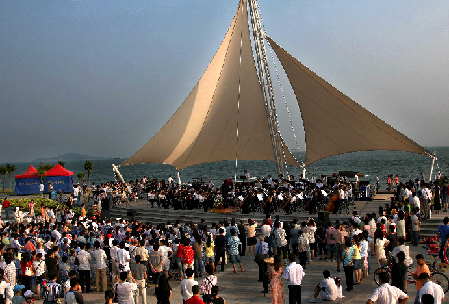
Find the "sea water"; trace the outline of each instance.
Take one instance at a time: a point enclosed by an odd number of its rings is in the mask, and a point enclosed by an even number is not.
[[[307,167],[307,178],[318,178],[322,175],[328,175],[344,170],[361,172],[365,175],[364,179],[374,182],[378,176],[383,184],[389,174],[398,175],[403,180],[414,179],[423,175],[428,178],[431,165],[431,159],[421,155],[406,152],[388,151],[368,151],[351,153],[330,157],[319,161]],[[217,185],[227,178],[233,178],[236,172],[235,161],[223,161],[193,166],[182,170],[181,175],[183,182],[191,181],[192,179],[197,178],[207,181],[211,180]],[[123,166],[119,169],[126,181],[147,176],[151,178],[161,178],[166,179],[170,176],[176,179],[176,171],[172,166],[160,164],[141,164],[132,166]],[[238,161],[237,176],[242,175],[245,169],[253,176],[266,176],[270,174],[276,176],[275,163],[270,161]],[[99,183],[114,180],[111,164],[118,164],[125,159],[105,159],[103,160],[92,160],[93,171],[89,181]],[[427,149],[437,155],[439,159],[435,166],[434,175],[440,171],[444,174],[448,175],[449,147],[433,147]],[[65,161],[65,167],[77,173],[83,171],[84,160],[78,161]],[[23,172],[31,164],[37,167],[40,163],[16,163],[17,174]],[[302,173],[299,168],[289,167],[289,173],[297,177]],[[298,160],[304,160],[304,153],[294,153]]]

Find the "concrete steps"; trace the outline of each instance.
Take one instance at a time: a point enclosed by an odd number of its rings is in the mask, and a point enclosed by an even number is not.
[[[146,201],[139,201],[126,206],[117,207],[111,210],[110,216],[114,218],[128,218],[127,213],[129,209],[137,210],[134,218],[140,221],[156,224],[169,222],[172,223],[178,220],[182,222],[188,222],[199,223],[203,218],[207,224],[222,222],[225,218],[229,220],[233,218],[246,221],[250,218],[260,222],[265,218],[264,214],[260,213],[242,214],[237,212],[224,214],[219,213],[205,212],[199,209],[191,210],[179,210],[169,209],[151,208]],[[355,203],[354,209],[362,216],[368,213],[378,213],[379,206],[383,206],[389,202],[383,201],[362,201]],[[298,213],[288,215],[284,213],[272,214],[272,216],[279,215],[282,221],[290,221],[297,218],[300,221],[308,219],[310,217],[317,218],[318,214]],[[353,213],[348,214],[330,214],[331,221],[340,220],[340,221],[347,220]]]
[[[449,213],[441,213],[441,212],[438,214],[433,214],[431,219],[428,220],[422,223],[421,228],[420,234],[422,237],[433,236],[438,232],[439,225],[443,225],[443,221],[444,217],[449,216]]]

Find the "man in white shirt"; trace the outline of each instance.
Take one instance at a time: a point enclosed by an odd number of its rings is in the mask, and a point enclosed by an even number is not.
[[[187,278],[182,280],[180,285],[181,295],[183,299],[183,304],[187,300],[193,296],[192,290],[192,286],[197,285],[198,285],[198,282],[193,279],[194,272],[191,268],[187,268],[185,272],[186,277]]]
[[[90,270],[91,254],[84,250],[85,249],[85,245],[84,243],[80,243],[79,248],[80,246],[80,250],[78,253],[76,257],[77,257],[79,264],[79,275],[83,291],[83,292],[87,293],[90,292]]]
[[[43,183],[41,182],[39,186],[39,191],[41,196],[43,196],[44,190],[45,187]]]
[[[100,248],[100,243],[99,241],[95,241],[94,245],[95,249],[92,253],[92,255],[95,261],[95,271],[96,291],[99,292],[104,292],[107,288],[107,278],[106,274],[107,266],[107,256],[104,250]]]
[[[126,245],[124,241],[122,241],[119,246],[119,248],[117,252],[117,264],[119,272],[128,272],[130,271],[130,267],[129,263],[131,259],[130,256],[129,252],[125,249]]]
[[[73,188],[73,194],[75,198],[78,198],[78,196],[80,192],[80,187],[78,185],[74,185]]]
[[[409,248],[410,247],[405,245],[405,239],[403,238],[399,238],[398,241],[398,245],[392,249],[391,255],[393,258],[394,256],[397,262],[398,260],[397,255],[400,251],[404,252],[405,256],[405,259],[404,264],[408,267],[412,265],[413,263],[413,259],[410,257],[409,252],[410,252]]]
[[[389,283],[390,279],[390,274],[386,272],[382,272],[379,274],[379,278],[382,285],[377,288],[372,295],[368,298],[367,304],[391,304],[406,303],[408,299],[408,295],[398,288],[390,285]]]
[[[335,282],[334,278],[330,278],[330,273],[328,270],[324,270],[326,271],[323,271],[323,275],[324,279],[316,286],[315,291],[314,298],[317,298],[319,295],[322,300],[327,301],[335,301],[338,297],[338,288]]]
[[[441,304],[444,299],[444,291],[442,287],[438,284],[431,281],[428,273],[424,273],[420,274],[419,279],[424,281],[425,282],[423,286],[420,290],[419,289],[417,303],[422,303],[421,299],[423,295],[428,294],[432,295],[434,299],[434,304]]]
[[[290,263],[285,269],[282,277],[287,280],[288,284],[289,294],[289,304],[301,304],[301,286],[302,280],[305,274],[301,265],[296,263],[296,255],[290,255],[289,259]]]
[[[418,216],[417,215],[418,210],[413,210],[411,218],[412,230],[411,236],[412,238],[412,245],[414,246],[418,246],[420,227],[420,221]]]
[[[410,204],[414,209],[417,208],[421,209],[421,205],[419,197],[415,194],[417,193],[415,191],[409,198],[409,202]]]
[[[112,272],[113,276],[117,276],[119,272],[118,265],[118,261],[117,254],[119,249],[117,245],[118,243],[118,241],[114,239],[113,241],[112,239],[112,246],[110,249],[110,254],[112,265]]]

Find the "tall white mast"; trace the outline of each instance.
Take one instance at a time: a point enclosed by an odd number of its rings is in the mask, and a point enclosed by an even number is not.
[[[279,126],[277,117],[273,86],[267,60],[265,44],[264,43],[265,35],[258,7],[257,0],[248,0],[249,9],[251,20],[253,40],[254,44],[256,65],[261,86],[263,92],[270,130],[274,155],[278,174],[283,174],[284,176],[288,174],[285,156],[283,151],[281,135],[279,131]]]

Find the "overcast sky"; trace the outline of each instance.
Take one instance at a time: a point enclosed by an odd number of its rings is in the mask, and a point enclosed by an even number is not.
[[[201,75],[221,41],[235,11],[238,0],[4,0],[0,4],[0,162],[24,161],[71,152],[102,156],[129,156],[148,140],[166,121],[181,103]],[[265,27],[270,36],[297,58],[342,91],[410,137],[425,146],[449,146],[449,0],[423,0],[260,0]],[[298,111],[291,94],[286,87],[286,94],[298,133],[300,148],[305,146]],[[284,119],[283,130],[292,147],[296,147],[288,130],[288,119]]]

